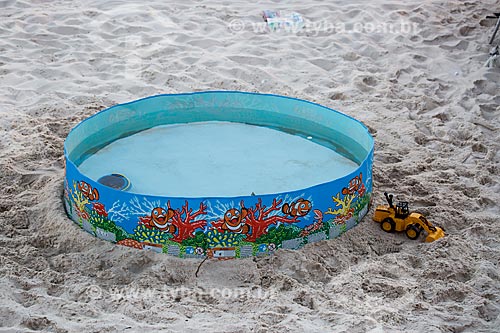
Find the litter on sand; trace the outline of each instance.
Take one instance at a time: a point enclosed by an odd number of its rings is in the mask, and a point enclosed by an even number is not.
[[[301,29],[305,26],[305,22],[303,18],[299,13],[287,11],[279,11],[263,10],[263,17],[271,31],[297,31]]]

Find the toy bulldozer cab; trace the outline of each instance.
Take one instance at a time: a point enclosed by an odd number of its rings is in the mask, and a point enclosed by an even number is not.
[[[423,229],[427,233],[426,242],[431,242],[443,237],[445,236],[444,232],[441,228],[433,226],[422,214],[415,212],[410,212],[409,209],[408,202],[403,201],[399,202],[395,205],[393,203],[393,194],[389,195],[385,192],[384,194],[389,205],[380,205],[376,208],[373,220],[381,223],[381,227],[385,232],[405,231],[407,237],[413,240],[418,238]]]
[[[408,202],[398,202],[396,206],[396,209],[395,216],[400,218],[404,218],[408,216],[409,214],[409,209]],[[392,195],[390,196],[391,200],[391,205],[392,203]]]

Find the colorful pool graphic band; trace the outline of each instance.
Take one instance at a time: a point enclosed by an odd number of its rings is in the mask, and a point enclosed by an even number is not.
[[[372,169],[374,142],[366,127],[357,120],[329,108],[311,102],[282,96],[232,91],[209,91],[193,93],[158,95],[108,108],[85,120],[72,129],[65,142],[66,175],[64,193],[64,202],[68,216],[79,226],[96,237],[121,245],[160,252],[184,258],[240,258],[270,254],[279,249],[297,249],[306,244],[337,237],[359,223],[368,210],[372,189]],[[114,141],[160,125],[193,123],[207,121],[221,121],[247,124],[275,129],[314,140],[318,144],[329,148],[356,163],[357,169],[340,178],[298,190],[271,194],[225,197],[221,196],[199,197],[161,196],[135,193],[126,186],[121,190],[106,186],[82,173],[79,167],[87,158]]]

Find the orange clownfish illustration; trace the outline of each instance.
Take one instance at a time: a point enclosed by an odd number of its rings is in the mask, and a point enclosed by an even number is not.
[[[249,226],[244,222],[244,220],[249,212],[245,207],[240,210],[234,208],[227,210],[225,214],[224,213],[224,218],[222,226],[222,230],[234,232],[234,233],[247,234],[250,230]]]
[[[302,217],[307,215],[310,211],[312,207],[310,201],[305,199],[300,198],[295,202],[290,203],[292,204],[285,203],[282,207],[282,212],[287,215],[289,215],[295,217]]]
[[[141,224],[144,224],[148,228],[154,228],[174,234],[177,230],[176,226],[173,225],[171,219],[175,214],[174,210],[170,208],[166,210],[160,207],[157,207],[152,210],[151,215],[145,218],[141,218]]]
[[[97,189],[93,188],[87,183],[83,181],[80,181],[78,184],[78,189],[82,192],[83,196],[90,200],[90,201],[99,200],[99,193]]]
[[[342,190],[342,194],[345,195],[352,195],[357,192],[360,192],[360,195],[363,195],[365,190],[364,184],[362,182],[362,173],[360,173],[360,175],[353,178],[349,183],[348,187],[344,187]]]

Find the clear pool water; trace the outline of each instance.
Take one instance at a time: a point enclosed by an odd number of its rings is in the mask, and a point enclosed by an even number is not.
[[[79,167],[80,171],[95,181],[106,174],[117,173],[125,175],[132,183],[129,192],[163,196],[200,197],[241,196],[268,194],[298,190],[340,178],[356,170],[360,166],[331,149],[315,143],[312,137],[307,138],[264,127],[232,122],[212,121],[178,124],[157,126],[114,141],[88,157]]]

